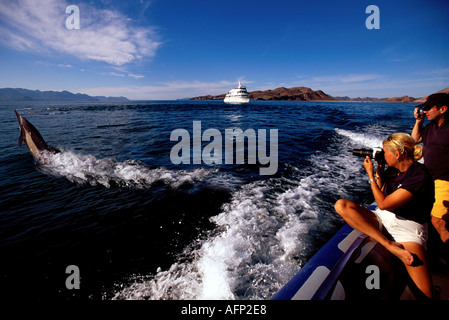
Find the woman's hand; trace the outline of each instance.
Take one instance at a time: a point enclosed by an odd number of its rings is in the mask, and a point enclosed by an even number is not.
[[[373,167],[374,169],[373,163],[369,156],[365,157],[364,166],[368,174],[370,180],[374,178],[374,172]]]

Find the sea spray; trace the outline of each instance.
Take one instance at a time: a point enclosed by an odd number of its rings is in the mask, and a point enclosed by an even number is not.
[[[204,179],[217,171],[216,169],[198,168],[190,171],[186,170],[170,170],[162,167],[153,169],[147,167],[139,161],[133,160],[128,160],[121,162],[113,158],[106,158],[98,159],[91,155],[87,155],[77,154],[70,151],[64,151],[57,154],[47,154],[45,163],[41,165],[41,169],[44,173],[55,176],[64,177],[74,183],[81,184],[100,185],[109,188],[113,186],[131,188],[148,188],[158,182],[168,185],[174,188],[178,187],[185,183],[193,183],[204,180]]]

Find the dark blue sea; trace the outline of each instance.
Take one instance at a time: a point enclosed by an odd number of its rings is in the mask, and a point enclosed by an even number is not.
[[[287,102],[259,101],[241,106],[227,105],[220,101],[179,101],[86,102],[0,102],[0,273],[1,295],[9,299],[30,300],[193,299],[270,299],[344,223],[332,210],[336,199],[347,198],[366,206],[373,201],[361,159],[352,155],[352,149],[377,147],[392,132],[411,132],[414,123],[413,108],[416,104],[398,103],[315,102]],[[268,132],[278,130],[278,170],[272,175],[260,175],[260,168],[268,165],[250,163],[248,156],[240,163],[225,164],[223,151],[221,164],[173,164],[170,154],[177,142],[170,139],[173,130],[185,129],[192,140],[194,122],[201,122],[202,133],[209,129],[222,134],[224,143],[226,129],[267,130],[266,154],[270,153]],[[19,130],[14,108],[37,128],[48,144],[63,151],[44,164],[36,162],[24,144],[18,146]],[[72,274],[65,269],[73,265],[79,269],[79,289],[68,289],[65,282]],[[210,143],[204,140],[199,147],[203,150]]]

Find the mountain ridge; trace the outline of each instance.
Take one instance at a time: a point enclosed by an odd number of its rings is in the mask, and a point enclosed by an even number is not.
[[[32,90],[21,88],[0,88],[0,101],[130,101],[125,97],[117,97],[95,96],[90,96],[86,94],[77,93],[75,94],[66,90],[62,91],[48,91]]]
[[[291,88],[279,87],[279,88],[260,91],[262,90],[248,92],[251,100],[272,100],[295,101],[343,101],[366,102],[396,102],[417,103],[421,103],[425,102],[428,96],[416,98],[405,95],[401,97],[380,98],[364,97],[351,98],[346,96],[340,97],[341,96],[335,97],[331,96],[325,93],[321,90],[313,90],[307,87],[295,87]],[[223,100],[226,94],[214,95],[216,96],[209,95],[190,98],[190,100]],[[449,93],[449,87],[441,90],[437,93]]]

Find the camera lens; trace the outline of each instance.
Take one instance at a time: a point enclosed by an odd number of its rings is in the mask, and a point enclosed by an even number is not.
[[[356,156],[363,157],[370,156],[368,157],[373,158],[373,149],[353,149],[352,153]]]

